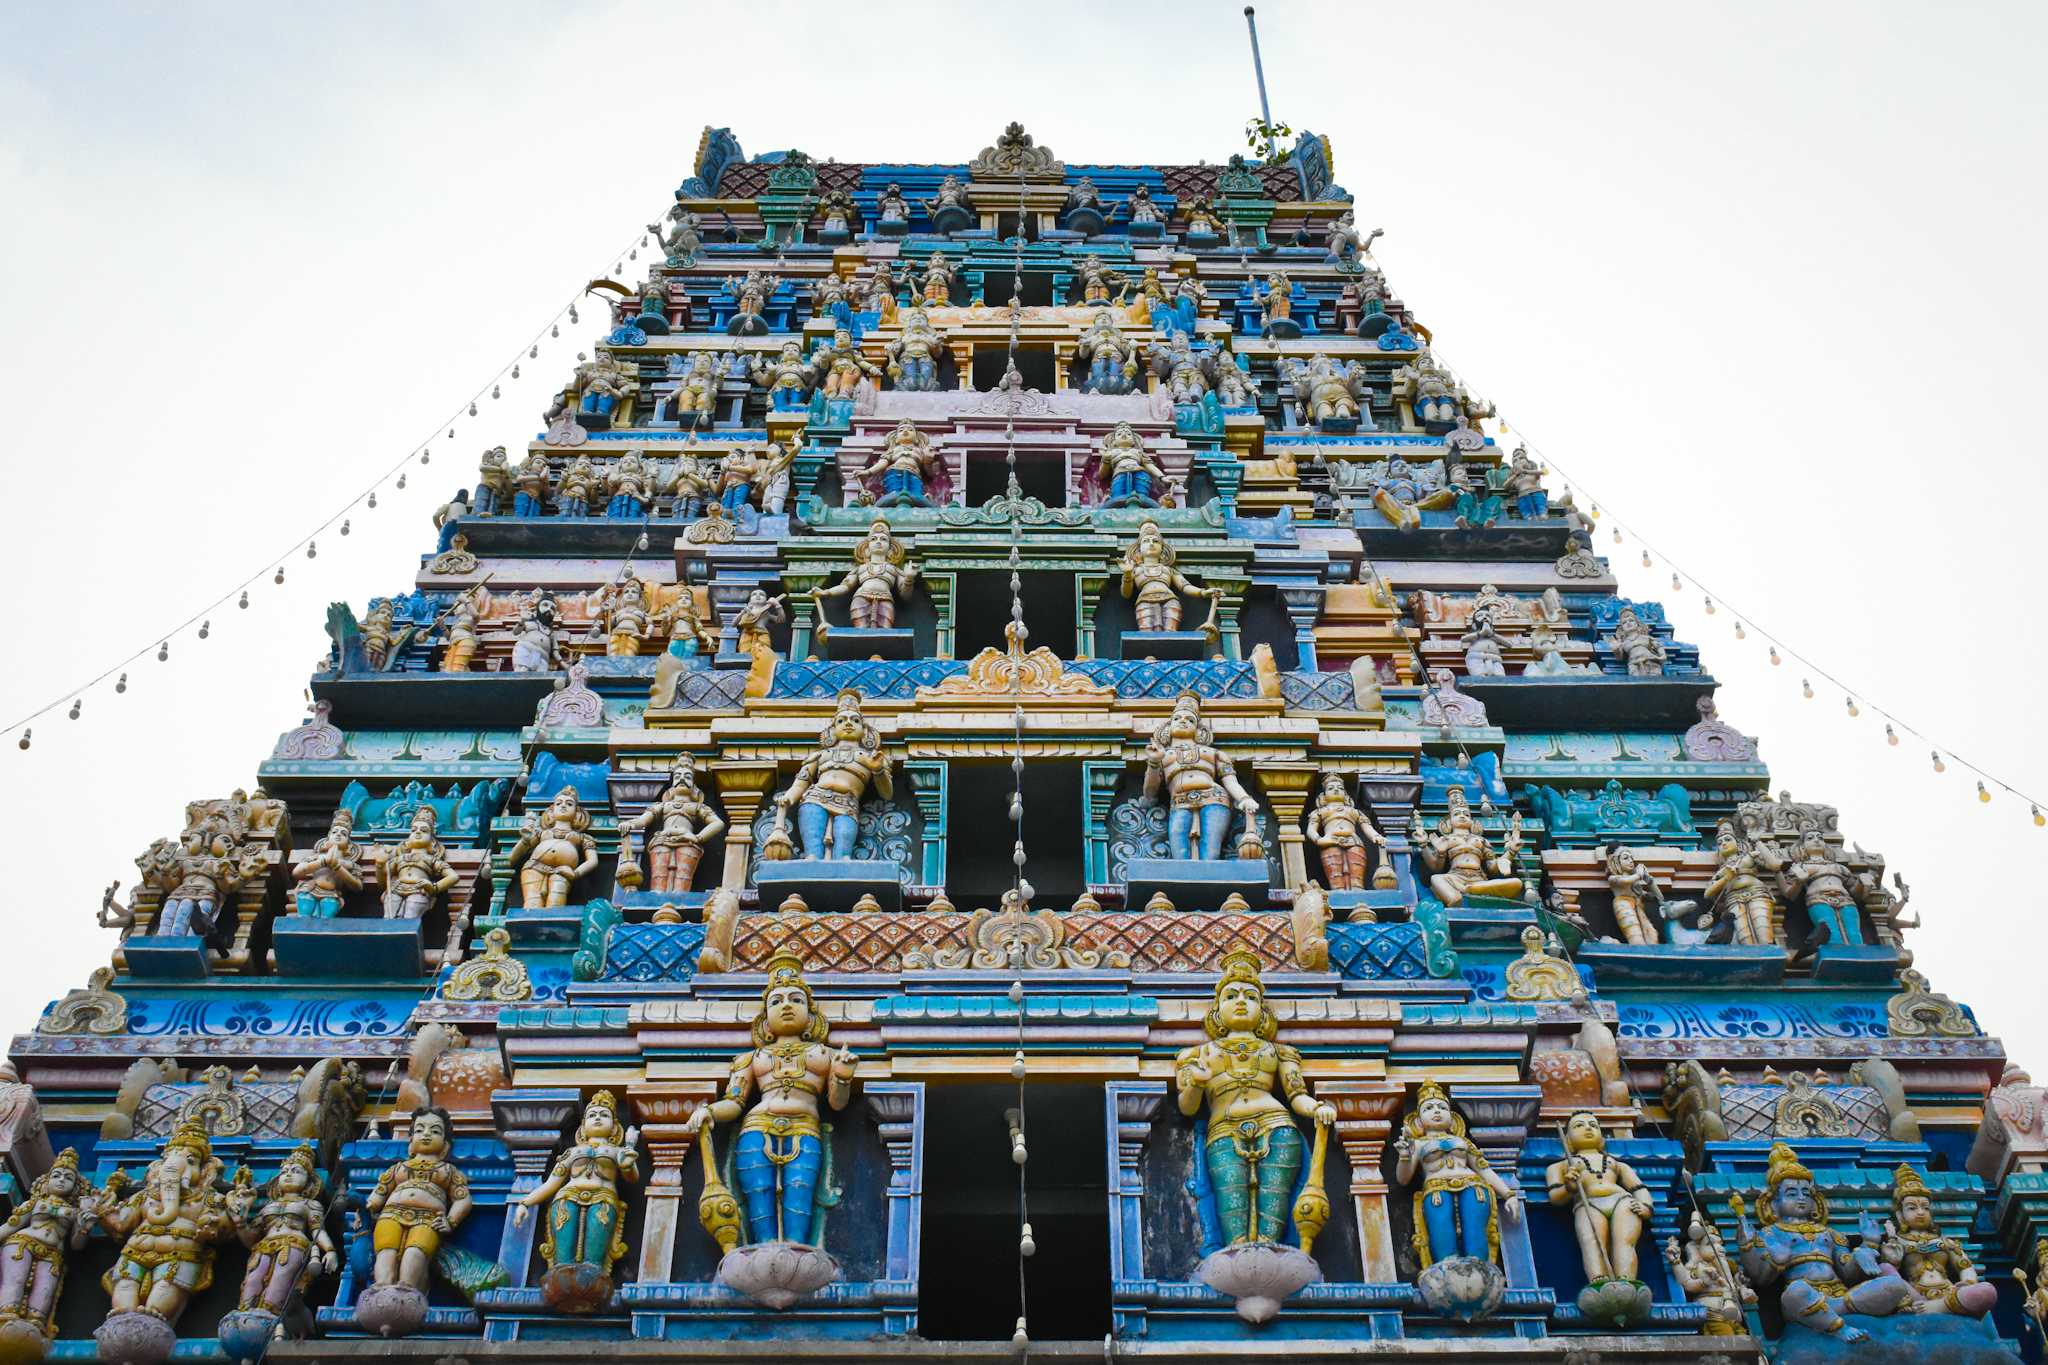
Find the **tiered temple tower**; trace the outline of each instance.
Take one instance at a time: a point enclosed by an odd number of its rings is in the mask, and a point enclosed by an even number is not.
[[[1440,1360],[1992,1361],[2039,1350],[2031,1299],[2048,1208],[2048,1097],[1909,963],[1901,899],[1829,805],[1774,798],[1756,743],[1715,714],[1713,677],[1654,602],[1622,599],[1588,520],[1431,352],[1429,330],[1378,271],[1318,136],[1270,164],[1069,166],[1014,125],[969,159],[931,165],[819,163],[795,151],[747,159],[729,130],[707,130],[642,282],[599,281],[614,323],[520,450],[497,449],[437,519],[438,541],[390,596],[334,607],[312,717],[259,764],[249,788],[171,812],[128,900],[107,896],[112,962],[13,1041],[5,1102],[0,1357],[109,1360],[640,1357],[898,1359],[919,1338],[1210,1360],[1255,1343],[1305,1361],[1375,1344]]]

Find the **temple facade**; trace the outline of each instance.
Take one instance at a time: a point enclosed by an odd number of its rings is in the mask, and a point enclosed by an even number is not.
[[[592,281],[611,330],[573,366],[523,449],[490,449],[391,595],[333,606],[312,711],[232,793],[193,799],[99,906],[112,957],[10,1044],[1,1127],[0,1363],[440,1359],[891,1360],[956,1355],[1315,1360],[1372,1351],[1450,1361],[1975,1362],[2040,1357],[2048,1096],[1912,965],[1904,887],[1826,804],[1775,796],[1757,741],[1717,714],[1709,662],[1599,557],[1601,528],[1432,353],[1430,328],[1384,278],[1318,135],[1257,163],[1070,165],[1015,125],[934,165],[746,155],[730,130],[709,128],[635,279]]]

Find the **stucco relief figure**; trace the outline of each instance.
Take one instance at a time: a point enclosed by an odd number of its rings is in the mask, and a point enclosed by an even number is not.
[[[1169,632],[1179,630],[1182,613],[1181,594],[1206,597],[1219,603],[1223,595],[1221,589],[1199,587],[1176,567],[1177,556],[1156,522],[1148,519],[1141,524],[1135,541],[1126,550],[1121,563],[1123,596],[1133,599],[1138,630],[1146,632]]]
[[[893,629],[898,597],[906,599],[918,575],[917,567],[907,561],[907,548],[894,538],[886,522],[877,519],[855,551],[853,563],[840,583],[830,588],[814,589],[812,595],[819,608],[818,619],[823,622],[822,602],[827,598],[851,595],[849,612],[854,629]]]
[[[1432,892],[1445,906],[1460,905],[1468,894],[1514,899],[1522,896],[1525,882],[1514,873],[1514,859],[1522,843],[1520,812],[1513,812],[1500,855],[1495,856],[1472,814],[1463,789],[1455,786],[1449,790],[1449,809],[1434,831],[1421,836],[1417,850],[1432,874],[1428,882]]]
[[[1316,847],[1330,890],[1354,891],[1367,889],[1368,844],[1382,849],[1380,874],[1373,877],[1374,885],[1394,885],[1394,871],[1385,861],[1385,840],[1368,815],[1352,801],[1343,776],[1333,773],[1324,775],[1322,790],[1308,814],[1305,831],[1308,841]]]
[[[361,850],[352,838],[353,816],[348,810],[338,810],[333,816],[328,833],[316,842],[309,854],[293,865],[295,912],[301,916],[330,919],[337,917],[348,894],[362,889],[364,882],[360,864]]]
[[[894,794],[890,766],[877,729],[862,716],[859,693],[849,690],[839,693],[833,720],[820,732],[818,749],[800,766],[790,786],[775,797],[778,829],[786,829],[788,811],[793,807],[805,857],[813,859],[840,860],[851,858],[856,840],[860,804],[870,785],[885,800]]]
[[[472,1211],[473,1203],[467,1178],[451,1158],[453,1139],[451,1121],[445,1109],[423,1108],[413,1111],[406,1158],[387,1167],[365,1201],[364,1212],[372,1222],[372,1283],[357,1297],[356,1316],[359,1326],[388,1336],[407,1335],[425,1322],[428,1290],[436,1253]]]
[[[517,870],[524,909],[555,909],[569,904],[575,881],[596,869],[598,858],[596,841],[588,832],[591,817],[581,809],[575,789],[564,786],[545,810],[529,814],[506,861]]]
[[[1742,1271],[1759,1292],[1776,1288],[1785,1321],[1852,1342],[1868,1341],[1870,1334],[1843,1321],[1845,1314],[1885,1317],[1903,1311],[1914,1296],[1913,1287],[1868,1244],[1852,1251],[1847,1238],[1828,1225],[1825,1197],[1818,1191],[1811,1172],[1797,1160],[1791,1148],[1781,1143],[1770,1150],[1765,1192],[1757,1205],[1761,1229],[1753,1228],[1738,1196],[1735,1201]]]
[[[694,759],[688,754],[679,754],[672,765],[669,785],[645,811],[620,823],[628,845],[628,859],[620,864],[619,881],[627,882],[629,866],[638,876],[638,861],[630,858],[632,834],[643,834],[647,868],[647,890],[664,895],[690,892],[705,846],[725,832],[725,823],[710,807],[699,788]]]
[[[437,837],[438,816],[432,807],[423,805],[415,812],[407,834],[398,847],[386,853],[379,865],[385,918],[420,919],[433,908],[437,900],[458,885],[459,875],[447,860],[445,848]]]
[[[75,1149],[65,1148],[46,1173],[37,1178],[0,1228],[0,1355],[13,1360],[40,1359],[55,1331],[53,1318],[71,1254],[83,1247],[99,1216],[99,1194],[81,1172]]]
[[[1239,850],[1240,856],[1263,857],[1257,846],[1258,803],[1241,784],[1229,759],[1215,745],[1212,731],[1201,715],[1199,696],[1184,691],[1167,719],[1156,728],[1147,747],[1143,797],[1148,802],[1159,800],[1163,791],[1168,802],[1167,841],[1171,859],[1220,860],[1235,815],[1242,814],[1247,824],[1246,844],[1254,847]]]
[[[639,1180],[638,1130],[622,1123],[617,1101],[609,1090],[600,1090],[587,1104],[571,1145],[558,1156],[546,1180],[513,1204],[513,1218],[523,1225],[537,1208],[546,1207],[546,1232],[541,1241],[541,1256],[548,1268],[541,1285],[544,1302],[559,1312],[591,1312],[605,1307],[611,1299],[613,1266],[626,1253],[624,1184]]]
[[[892,431],[874,462],[856,473],[856,480],[863,483],[878,476],[882,479],[881,494],[876,500],[877,507],[934,505],[933,497],[927,492],[927,483],[937,483],[938,460],[929,438],[917,429],[914,423],[905,419]]]

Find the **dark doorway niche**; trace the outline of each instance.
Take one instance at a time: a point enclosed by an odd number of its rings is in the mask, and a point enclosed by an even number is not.
[[[1013,886],[1014,828],[1008,814],[1014,779],[1008,761],[994,759],[976,762],[953,760],[948,773],[948,893],[960,909],[999,908],[1001,896]],[[1063,908],[1085,890],[1081,763],[1041,758],[1027,761],[1024,783],[1024,837],[1028,858],[1025,872],[1036,893],[1035,906]]]
[[[1067,504],[1066,465],[1063,455],[1055,451],[1036,451],[1021,446],[1018,450],[1017,475],[1020,488],[1024,496],[1038,499],[1049,507],[1063,507]],[[978,508],[1007,489],[1008,471],[1003,450],[976,450],[967,453],[965,501],[968,506]]]
[[[1055,364],[1051,350],[1042,348],[1019,347],[1016,353],[1016,363],[1025,387],[1048,393],[1055,389]],[[996,389],[1004,377],[1010,357],[1008,345],[977,346],[973,354],[972,369],[973,388],[985,393]]]
[[[960,574],[957,591],[955,656],[967,660],[984,647],[1006,649],[1004,630],[1010,618],[1011,601],[1008,572],[996,560],[989,569]],[[1050,647],[1059,658],[1072,659],[1076,646],[1074,580],[1071,573],[1026,571],[1019,574],[1025,623],[1031,633],[1026,648]]]
[[[1018,1169],[1010,1160],[1004,1111],[1019,1103],[1015,1085],[935,1085],[927,1091],[926,1171],[920,1276],[919,1335],[928,1340],[1008,1340],[1019,1316],[1016,1292],[1020,1222]],[[1030,1335],[1034,1341],[1101,1341],[1111,1330],[1104,1098],[1100,1086],[1084,1084],[1028,1084],[1025,1091],[1028,1200],[1037,1254],[1026,1262]]]

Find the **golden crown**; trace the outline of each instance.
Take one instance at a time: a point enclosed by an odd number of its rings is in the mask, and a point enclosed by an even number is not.
[[[1219,994],[1224,986],[1234,983],[1248,983],[1263,989],[1261,974],[1262,963],[1258,955],[1247,948],[1240,946],[1225,953],[1221,960],[1222,975],[1218,983]]]
[[[1931,1191],[1920,1174],[1908,1165],[1902,1164],[1896,1168],[1894,1175],[1893,1200],[1895,1204],[1909,1197],[1932,1198]]]
[[[1791,1147],[1783,1143],[1775,1143],[1770,1150],[1766,1178],[1767,1187],[1774,1190],[1785,1180],[1796,1179],[1809,1182],[1813,1180],[1812,1172],[1799,1161]]]
[[[50,1169],[67,1168],[74,1173],[79,1172],[79,1159],[76,1149],[67,1147],[57,1156]]]
[[[195,1117],[181,1122],[173,1135],[165,1142],[165,1152],[180,1148],[195,1153],[202,1161],[211,1157],[210,1136],[205,1121]]]
[[[618,1105],[613,1092],[608,1089],[601,1089],[593,1095],[586,1105],[586,1109],[594,1107],[601,1107],[616,1115],[618,1111]]]
[[[801,959],[795,955],[785,953],[773,957],[768,965],[764,991],[792,985],[804,987],[808,994],[808,984],[803,980]]]

